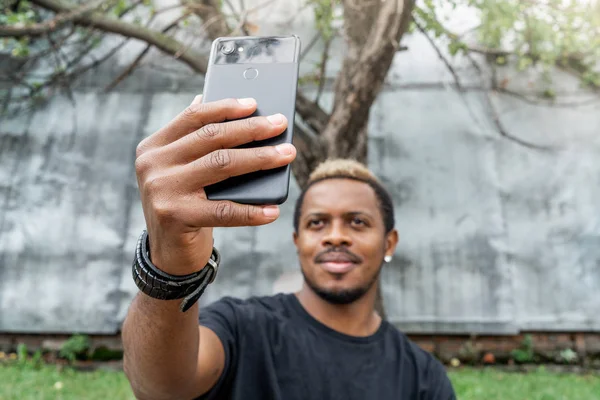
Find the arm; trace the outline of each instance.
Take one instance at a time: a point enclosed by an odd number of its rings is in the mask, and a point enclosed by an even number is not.
[[[273,146],[254,149],[231,149],[242,144],[279,135],[285,130],[287,122],[283,116],[273,122],[264,116],[240,120],[256,111],[256,102],[231,99],[202,104],[198,97],[189,107],[166,126],[140,143],[136,153],[136,172],[149,239],[152,262],[163,271],[173,275],[185,275],[198,271],[204,267],[211,254],[213,242],[212,228],[223,226],[253,226],[266,224],[275,220],[279,214],[277,207],[266,207],[237,204],[225,201],[208,201],[203,188],[232,176],[288,165],[295,158],[295,149],[289,144],[289,152],[278,152]],[[183,314],[179,309],[180,300],[167,301],[157,300],[140,293],[132,302],[123,326],[124,368],[136,396],[142,400],[164,400],[194,398],[210,390],[218,380],[224,369],[225,355],[223,345],[214,332],[198,325],[198,304]]]
[[[204,393],[214,386],[223,371],[225,360],[223,346],[215,334],[209,329],[198,325],[198,307],[196,303],[186,314],[179,311],[178,302],[157,300],[140,293],[134,299],[123,327],[123,344],[125,349],[124,368],[136,397],[143,400],[182,399],[191,399]]]

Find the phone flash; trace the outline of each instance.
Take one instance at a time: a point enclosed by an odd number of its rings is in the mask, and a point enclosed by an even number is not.
[[[244,51],[243,47],[239,47],[238,50],[239,52],[243,52]]]

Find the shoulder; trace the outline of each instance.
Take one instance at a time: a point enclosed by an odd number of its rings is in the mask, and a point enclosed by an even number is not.
[[[421,386],[419,391],[423,394],[425,399],[435,399],[448,400],[455,399],[455,394],[445,368],[443,364],[433,355],[420,347],[397,328],[393,327],[393,334],[401,344],[402,354],[406,360],[411,363],[419,382],[421,382]]]
[[[230,297],[224,297],[208,305],[201,307],[200,314],[200,322],[206,317],[210,317],[214,315],[220,315],[227,318],[246,319],[260,318],[266,316],[275,316],[285,314],[288,308],[289,300],[285,294],[279,294],[271,296],[255,296],[245,299]]]
[[[278,294],[273,296],[253,297],[245,299],[230,297],[224,297],[208,305],[199,308],[199,325],[214,332],[221,341],[229,358],[233,355],[240,339],[260,341],[266,337],[266,332],[270,332],[271,336],[278,331],[271,329],[275,326],[283,327],[290,318],[289,298],[285,298],[287,295]]]
[[[214,302],[202,307],[202,309],[223,308],[228,308],[244,310],[249,310],[251,309],[276,311],[286,306],[288,294],[277,294],[276,295],[266,296],[255,296],[244,299],[226,296]]]
[[[394,341],[398,343],[401,351],[414,362],[420,366],[426,366],[432,363],[442,365],[433,355],[419,346],[414,342],[404,333],[397,329],[392,323],[388,323],[389,327],[388,331]]]

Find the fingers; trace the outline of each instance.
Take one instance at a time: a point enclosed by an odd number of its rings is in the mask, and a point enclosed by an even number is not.
[[[187,185],[187,190],[194,191],[204,187],[224,180],[231,177],[245,174],[261,170],[266,170],[284,166],[292,162],[296,155],[296,150],[293,145],[285,143],[277,146],[272,146],[242,149],[225,149],[217,150],[184,166],[181,173],[181,181]]]
[[[255,99],[226,99],[212,102],[202,103],[200,96],[197,96],[189,106],[169,123],[158,131],[146,139],[142,141],[138,147],[138,156],[145,151],[171,143],[192,132],[208,124],[243,118],[252,114],[256,109],[257,105]]]
[[[202,186],[194,185],[193,169],[187,165],[155,170],[141,171],[138,176],[144,211],[148,226],[171,232],[189,232],[208,227],[231,226],[253,226],[267,224],[274,221],[279,215],[278,207],[239,204],[229,201],[214,201],[208,200]],[[209,170],[203,170],[203,174],[208,174]]]
[[[278,206],[272,205],[265,206],[241,204],[230,201],[210,201],[194,192],[187,195],[169,199],[164,197],[156,199],[147,206],[148,211],[152,213],[152,218],[156,221],[158,226],[171,228],[175,226],[180,227],[185,227],[185,230],[194,230],[200,227],[224,227],[265,225],[274,221],[279,217],[280,212]]]
[[[267,224],[272,222],[278,218],[280,212],[278,206],[257,206],[240,204],[228,201],[204,201],[200,212],[198,207],[191,208],[188,214],[190,223],[194,226],[227,227],[252,226],[258,226]],[[190,205],[195,204],[190,201]]]
[[[197,130],[164,147],[160,152],[164,152],[165,157],[176,157],[178,163],[187,163],[202,157],[218,149],[231,148],[255,141],[263,140],[280,135],[287,127],[287,120],[282,114],[276,114],[266,117],[254,117],[240,120],[221,123],[214,123],[208,124]]]

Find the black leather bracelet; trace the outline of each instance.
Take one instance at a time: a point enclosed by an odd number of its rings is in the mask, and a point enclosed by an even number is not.
[[[205,290],[208,285],[213,282],[216,277],[220,261],[220,254],[214,247],[210,258],[206,266],[201,270],[195,273],[187,275],[172,275],[164,272],[154,265],[150,259],[149,239],[146,229],[140,236],[137,243],[135,256],[132,268],[133,279],[140,291],[151,297],[163,300],[184,299],[180,306],[182,313],[186,311],[198,300]]]

